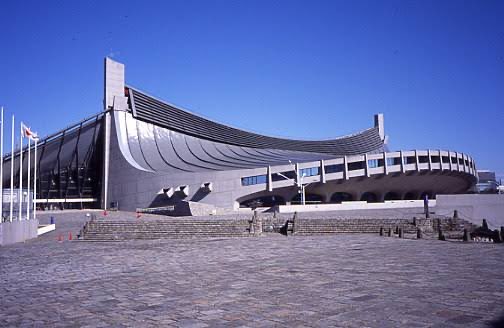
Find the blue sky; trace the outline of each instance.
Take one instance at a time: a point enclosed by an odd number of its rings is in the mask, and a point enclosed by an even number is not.
[[[108,55],[126,64],[126,83],[206,117],[244,129],[270,135],[307,139],[325,139],[355,132],[373,126],[373,114],[383,112],[391,149],[447,149],[469,153],[474,157],[480,169],[492,169],[504,176],[504,147],[502,143],[504,114],[504,1],[209,1],[17,1],[1,0],[0,5],[0,105],[4,105],[7,115],[14,113],[42,135],[48,134],[101,110],[103,93],[103,58]]]

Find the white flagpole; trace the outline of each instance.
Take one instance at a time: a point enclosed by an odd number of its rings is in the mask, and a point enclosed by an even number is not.
[[[37,193],[37,144],[38,142],[36,137],[34,141],[35,145],[34,156],[34,181],[33,196],[34,194],[33,201],[33,218],[36,219],[36,213]]]
[[[4,197],[3,196],[3,183],[4,179],[3,174],[3,140],[4,114],[4,110],[2,106],[1,108],[1,113],[0,140],[0,190],[1,203],[0,212],[0,222],[3,222],[3,201]]]
[[[28,160],[27,181],[28,179],[27,188],[27,202],[26,215],[28,221],[30,218],[30,199],[31,201],[30,192],[30,188],[31,168],[31,137],[28,137]]]
[[[11,170],[10,185],[10,222],[12,222],[13,218],[13,206],[14,186],[14,142],[15,122],[15,118],[13,114],[12,116],[12,120],[11,139],[11,157],[10,166]]]
[[[23,169],[22,171],[23,161],[23,124],[21,121],[20,125],[21,129],[20,138],[20,160],[19,181],[19,194],[18,203],[19,205],[18,209],[19,211],[18,216],[18,220],[21,221],[22,219],[22,202],[23,198],[22,189],[23,185],[22,181]]]

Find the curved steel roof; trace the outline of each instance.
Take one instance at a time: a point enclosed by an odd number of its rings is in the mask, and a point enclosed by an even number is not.
[[[136,89],[128,87],[129,94],[133,115],[136,119],[177,132],[194,137],[223,144],[252,148],[283,150],[335,155],[336,157],[348,155],[356,155],[383,151],[384,145],[377,128],[371,128],[352,135],[330,140],[312,141],[295,140],[266,136],[241,130],[212,121],[193,114],[150,96]]]

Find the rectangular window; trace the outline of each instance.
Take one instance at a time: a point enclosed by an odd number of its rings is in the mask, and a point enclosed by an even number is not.
[[[429,160],[428,156],[419,156],[419,163],[428,163],[429,161]]]
[[[377,159],[370,159],[372,160],[368,160],[368,167],[371,168],[375,168],[379,167],[379,160]]]
[[[415,164],[416,162],[416,157],[414,156],[408,156],[406,157],[405,158],[405,164]]]
[[[401,163],[401,158],[399,157],[395,158],[387,158],[387,166],[400,165]]]
[[[300,169],[300,176],[314,176],[319,175],[319,167],[311,167],[313,168],[308,168]]]
[[[267,179],[266,175],[260,175],[258,176],[243,177],[241,180],[241,182],[242,186],[246,186],[250,185],[261,184],[266,183]]]
[[[365,162],[350,162],[352,163],[348,163],[348,170],[350,171],[364,169]]]
[[[325,173],[330,174],[328,173],[332,173],[343,172],[344,170],[344,165],[342,164],[335,164],[333,165],[329,165],[325,166]]]

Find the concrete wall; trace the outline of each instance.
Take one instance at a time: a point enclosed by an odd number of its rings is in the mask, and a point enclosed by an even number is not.
[[[0,223],[0,245],[3,246],[19,242],[25,241],[29,239],[36,238],[38,234],[38,224],[39,222],[36,218],[31,220],[27,220],[8,222]]]
[[[419,200],[400,200],[398,201],[388,201],[381,203],[370,203],[357,201],[349,202],[344,202],[340,204],[328,204],[306,205],[286,205],[278,206],[278,212],[281,213],[306,212],[333,211],[363,210],[399,209],[416,208],[421,213],[423,210],[423,201]],[[436,200],[429,200],[429,206],[432,207],[436,205]]]
[[[497,229],[504,225],[504,195],[495,194],[491,195],[481,194],[465,194],[463,195],[438,195],[436,201],[436,214],[445,215],[452,215],[455,208],[458,212],[460,217],[476,224],[481,225],[483,217],[487,220],[490,229]]]

